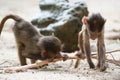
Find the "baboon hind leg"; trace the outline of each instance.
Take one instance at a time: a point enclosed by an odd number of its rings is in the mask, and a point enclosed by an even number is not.
[[[83,46],[83,34],[82,36],[83,31],[81,31],[78,35],[78,46],[80,50],[79,50],[77,54],[81,57],[81,58],[85,56]],[[74,68],[77,68],[78,67],[80,63],[80,59],[77,59],[77,60],[75,64]]]
[[[20,63],[20,65],[26,65],[27,63],[26,64],[26,59],[22,54],[24,46],[20,43],[17,44],[18,50],[18,55]]]

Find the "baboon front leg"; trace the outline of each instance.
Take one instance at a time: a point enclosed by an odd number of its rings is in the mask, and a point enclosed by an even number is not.
[[[85,33],[84,37],[83,41],[84,39],[83,44],[84,48],[83,46],[84,50],[85,54],[86,52],[87,61],[89,64],[90,68],[95,68],[95,66],[92,61],[91,56],[91,52],[90,45],[89,36]]]
[[[85,44],[85,51],[87,59],[87,61],[89,64],[90,68],[95,68],[95,66],[92,61],[91,56],[90,45],[89,44]]]
[[[107,67],[107,64],[105,62],[106,57],[105,56],[105,52],[106,52],[103,38],[102,37],[102,36],[98,38],[98,44],[97,42],[98,50],[98,62],[97,67],[100,68],[100,71],[105,71]]]

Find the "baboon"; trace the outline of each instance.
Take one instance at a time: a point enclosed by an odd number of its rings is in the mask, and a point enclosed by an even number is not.
[[[44,36],[39,33],[39,31],[37,31],[37,30],[30,22],[26,21],[17,15],[10,14],[6,16],[2,19],[0,26],[0,34],[7,19],[12,19],[16,22],[15,23],[12,29],[13,29],[13,30],[15,37],[18,50],[18,54],[20,62],[20,65],[24,65],[28,64],[26,62],[26,58],[30,58],[32,63],[33,63],[37,60],[39,59],[42,60],[46,59],[53,58],[59,55],[60,57],[61,46],[61,42],[57,37],[50,35],[52,36]]]
[[[95,66],[92,61],[91,58],[90,40],[89,42],[90,39],[94,40],[97,39],[97,45],[98,57],[98,61],[97,68],[101,69],[100,70],[100,71],[104,71],[106,70],[106,66],[105,59],[106,59],[105,55],[106,51],[104,41],[104,25],[106,21],[107,20],[103,18],[100,13],[95,13],[97,14],[92,14],[92,15],[87,17],[83,17],[82,21],[83,23],[82,29],[79,33],[78,38],[78,46],[80,50],[79,52],[83,57],[86,53],[87,61],[89,64],[90,68],[95,68]],[[79,59],[78,59],[75,65],[75,69],[79,64]]]

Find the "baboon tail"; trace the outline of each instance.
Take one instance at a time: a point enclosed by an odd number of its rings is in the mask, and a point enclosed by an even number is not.
[[[16,21],[17,21],[17,22],[22,20],[23,19],[19,17],[19,16],[11,14],[10,14],[6,16],[2,19],[2,20],[0,24],[0,35],[1,33],[1,32],[5,23],[7,19],[12,19]]]

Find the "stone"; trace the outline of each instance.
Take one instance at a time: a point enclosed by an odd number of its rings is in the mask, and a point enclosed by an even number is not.
[[[40,0],[39,4],[40,10],[40,12],[38,16],[31,21],[33,25],[37,26],[40,30],[40,32],[44,35],[51,35],[53,32],[62,42],[62,51],[65,52],[72,52],[76,50],[78,50],[78,45],[77,47],[78,41],[78,34],[81,29],[82,25],[82,24],[81,20],[83,16],[87,16],[88,14],[87,6],[85,2],[83,1],[76,2],[72,3],[67,0]]]

